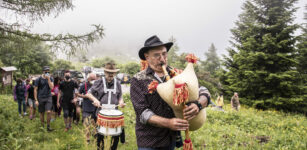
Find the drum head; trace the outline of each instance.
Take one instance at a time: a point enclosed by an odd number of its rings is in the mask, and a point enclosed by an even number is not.
[[[124,114],[120,111],[121,110],[110,109],[103,109],[99,111],[99,114],[106,116],[120,116]]]

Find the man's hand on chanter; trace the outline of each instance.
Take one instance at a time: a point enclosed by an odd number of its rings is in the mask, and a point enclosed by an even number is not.
[[[171,130],[180,131],[187,130],[189,128],[189,124],[187,120],[185,120],[177,118],[173,118],[169,120],[169,127]]]
[[[193,103],[189,104],[191,105],[186,105],[185,109],[183,110],[184,114],[183,114],[185,119],[190,120],[192,119],[199,113],[199,109],[197,105]]]

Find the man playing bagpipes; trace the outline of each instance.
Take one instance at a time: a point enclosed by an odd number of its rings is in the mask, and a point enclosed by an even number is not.
[[[107,62],[104,69],[105,77],[102,77],[102,79],[96,80],[86,95],[86,97],[93,101],[94,106],[98,107],[96,112],[97,120],[98,131],[97,138],[97,143],[98,149],[107,149],[116,150],[120,137],[123,144],[125,142],[124,135],[124,131],[121,127],[125,124],[124,123],[123,115],[121,111],[117,110],[118,106],[122,108],[125,106],[122,96],[121,84],[116,77],[116,73],[120,70],[116,68],[115,63],[113,61]],[[113,138],[110,140],[105,140],[108,142],[104,142],[105,136]],[[112,146],[109,145],[112,144]]]
[[[172,42],[166,43],[161,42],[157,36],[153,36],[145,41],[144,47],[139,50],[139,56],[142,61],[146,61],[148,63],[143,65],[144,70],[136,74],[131,80],[131,86],[130,90],[131,98],[136,114],[136,124],[135,128],[137,139],[138,150],[154,150],[159,149],[172,150],[176,147],[182,147],[182,141],[180,135],[180,131],[188,131],[189,127],[189,121],[196,117],[201,110],[209,104],[210,94],[208,90],[204,87],[199,88],[198,94],[199,98],[192,102],[186,103],[185,107],[181,113],[184,119],[176,118],[174,112],[168,103],[163,100],[160,95],[155,89],[160,84],[165,82],[169,77],[165,73],[169,74],[171,76],[175,76],[176,72],[171,67],[167,66],[167,54],[173,44]],[[166,66],[163,70],[162,66]],[[167,89],[164,90],[168,92]],[[169,91],[171,93],[174,91]]]

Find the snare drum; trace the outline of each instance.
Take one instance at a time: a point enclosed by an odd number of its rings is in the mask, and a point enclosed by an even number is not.
[[[98,133],[107,136],[116,136],[121,134],[122,130],[122,126],[124,126],[124,117],[123,113],[119,110],[111,109],[104,109],[100,110],[97,117]]]

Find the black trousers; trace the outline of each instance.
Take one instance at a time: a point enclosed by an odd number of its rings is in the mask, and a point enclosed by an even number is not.
[[[97,134],[97,149],[100,150],[104,150],[104,136],[100,134]],[[111,150],[116,150],[119,142],[119,136],[112,136],[111,141],[112,145],[111,146]]]
[[[116,150],[119,142],[119,138],[121,143],[125,143],[125,131],[123,127],[122,129],[122,133],[120,135],[116,136],[112,136],[111,140],[112,146],[111,145],[111,150]],[[97,149],[99,150],[103,150],[104,148],[104,136],[97,133]]]
[[[67,104],[63,104],[63,108],[64,118],[71,117],[69,118],[73,117],[73,109],[74,105],[71,103],[69,104],[68,102]]]

